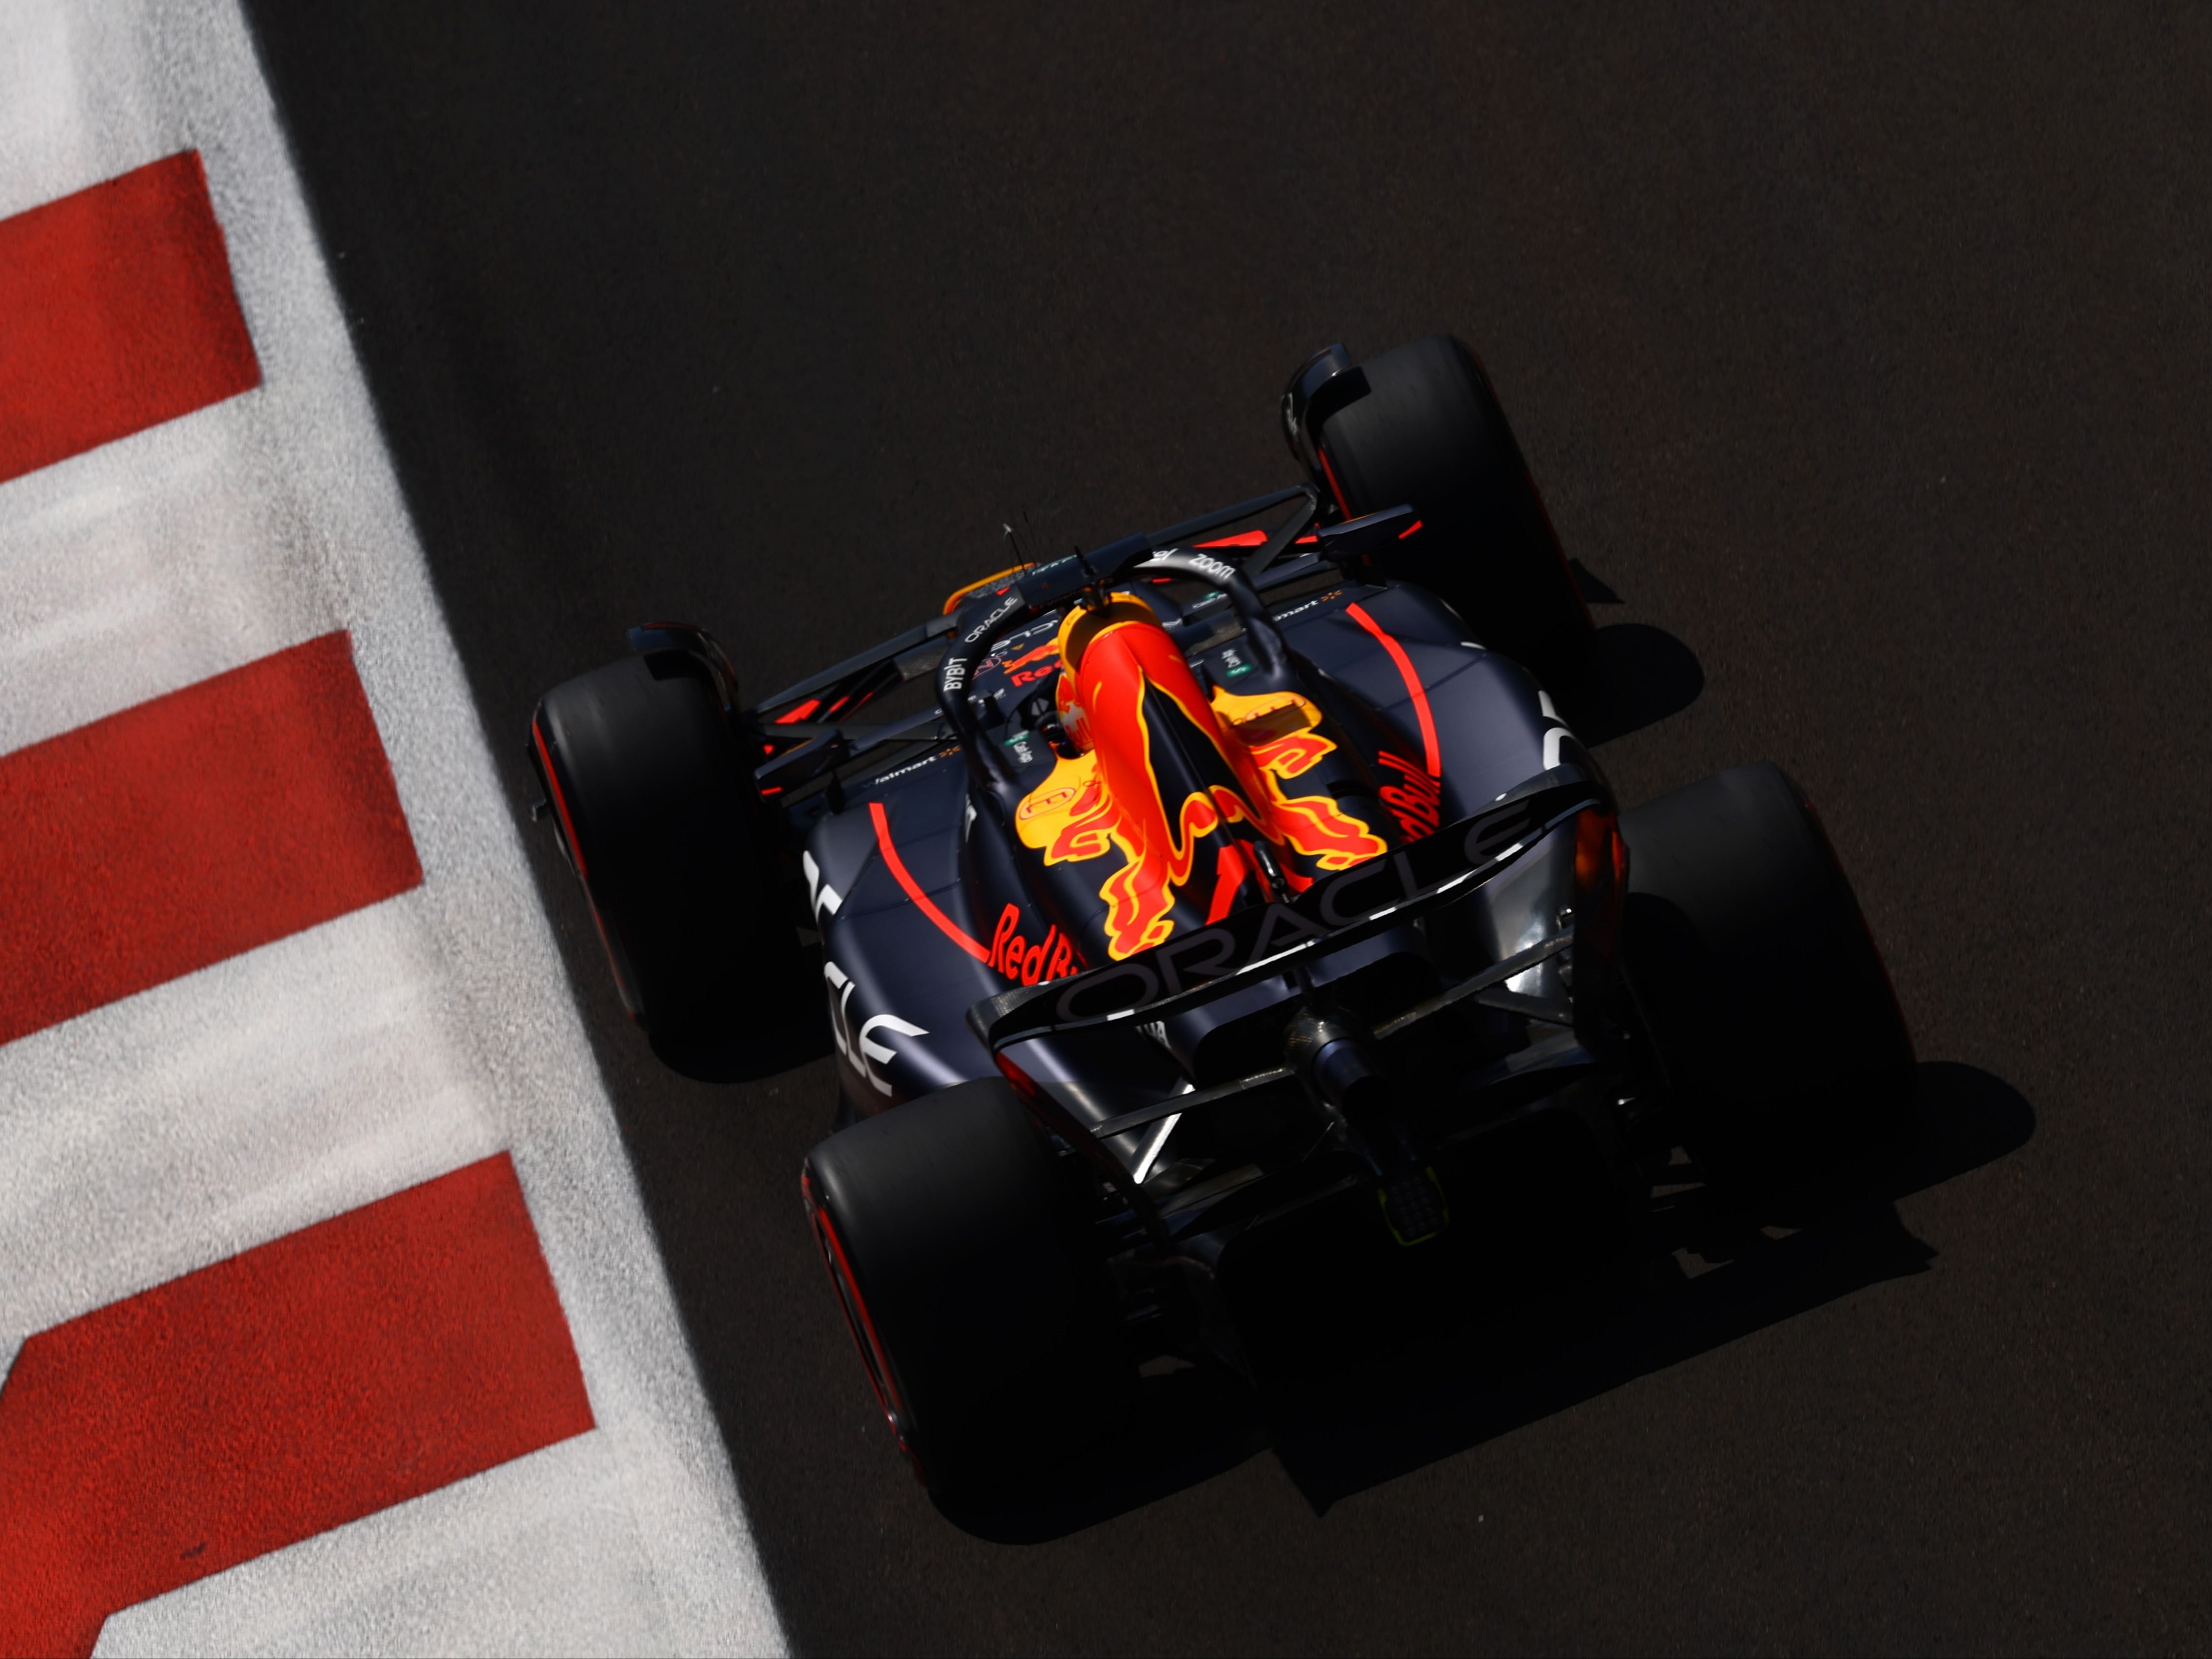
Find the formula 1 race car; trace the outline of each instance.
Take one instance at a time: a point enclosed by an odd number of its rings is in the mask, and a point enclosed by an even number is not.
[[[1640,1200],[1675,1146],[1743,1187],[1793,1177],[1903,1120],[1914,1059],[1884,968],[1818,819],[1778,768],[1743,766],[1624,813],[1568,720],[1593,659],[1590,619],[1484,369],[1460,341],[1437,336],[1355,362],[1333,346],[1298,371],[1280,408],[1299,483],[1164,530],[999,573],[953,595],[944,616],[750,706],[724,652],[697,628],[659,623],[632,630],[633,655],[548,692],[528,737],[550,818],[587,896],[628,1011],[665,1056],[740,1031],[803,963],[801,932],[817,933],[842,1086],[841,1127],[805,1160],[803,1201],[861,1357],[899,1443],[936,1492],[982,1488],[1111,1431],[1152,1359],[1249,1364],[1249,1332],[1224,1285],[1289,1239],[1334,1237],[1383,1261],[1441,1254],[1535,1205],[1590,1223]],[[860,712],[925,676],[932,696],[903,717],[860,725]]]

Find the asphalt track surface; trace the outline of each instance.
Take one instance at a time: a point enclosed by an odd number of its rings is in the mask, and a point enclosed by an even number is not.
[[[623,1023],[577,895],[544,842],[537,865],[791,1640],[803,1650],[2178,1650],[2212,1639],[2212,1304],[2204,823],[2212,711],[2212,15],[2203,8],[1443,8],[986,9],[377,5],[249,6],[406,492],[519,812],[529,793],[518,742],[538,691],[618,652],[627,623],[673,615],[717,629],[761,691],[904,627],[1000,559],[997,524],[1020,514],[1048,548],[1163,523],[1288,479],[1271,404],[1292,365],[1332,338],[1364,351],[1442,328],[1474,341],[1498,384],[1566,546],[1590,574],[1613,681],[1585,722],[1627,801],[1758,757],[1784,763],[1819,803],[1888,959],[1923,1063],[1923,1146],[1850,1201],[1762,1232],[1676,1227],[1627,1292],[1496,1342],[1419,1332],[1317,1390],[1258,1405],[1184,1382],[1154,1445],[1064,1512],[957,1521],[938,1512],[892,1457],[799,1217],[794,1171],[833,1110],[826,1040],[793,1023],[790,1069],[729,1086],[671,1076]]]

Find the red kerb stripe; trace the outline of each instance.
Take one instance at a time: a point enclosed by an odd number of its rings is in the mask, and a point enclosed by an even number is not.
[[[6,1042],[419,885],[422,877],[388,763],[352,662],[349,636],[335,632],[0,758],[0,1042]]]
[[[253,388],[261,374],[233,286],[222,231],[213,214],[199,154],[188,150],[0,222],[0,483]]]
[[[594,1423],[568,1328],[507,1154],[500,1154],[38,1334],[23,1345],[0,1393],[0,1653],[90,1654],[107,1614],[588,1430]]]

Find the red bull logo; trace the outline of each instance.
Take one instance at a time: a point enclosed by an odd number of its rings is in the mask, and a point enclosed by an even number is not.
[[[1080,969],[1073,942],[1061,933],[1056,925],[1048,927],[1043,939],[1032,944],[1018,930],[1021,924],[1021,913],[1016,904],[1007,903],[1000,914],[990,945],[986,964],[1024,986],[1069,975]]]
[[[1441,787],[1439,781],[1407,759],[1386,750],[1378,754],[1378,763],[1393,779],[1378,788],[1378,797],[1396,818],[1408,841],[1416,841],[1435,832],[1441,825]]]
[[[1007,675],[1010,685],[1016,688],[1043,679],[1054,672],[1058,665],[1057,660],[1059,646],[1056,639],[1006,661],[1002,665]]]
[[[1058,698],[1062,720],[1079,749],[1017,809],[1017,829],[1025,844],[1042,852],[1048,865],[1121,855],[1098,889],[1109,954],[1116,960],[1164,942],[1175,930],[1176,905],[1196,872],[1202,842],[1215,841],[1213,913],[1231,904],[1253,863],[1223,827],[1241,823],[1273,846],[1287,880],[1301,888],[1317,872],[1340,871],[1388,851],[1387,843],[1328,795],[1295,796],[1287,783],[1310,772],[1336,746],[1319,732],[1320,709],[1295,692],[1241,696],[1218,690],[1209,703],[1178,648],[1142,601],[1121,595],[1105,606],[1072,611],[1057,641],[1063,671]]]

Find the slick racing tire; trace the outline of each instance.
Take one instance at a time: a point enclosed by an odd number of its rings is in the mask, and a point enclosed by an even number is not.
[[[957,1085],[859,1122],[817,1146],[805,1162],[801,1186],[816,1237],[875,1391],[899,1444],[933,1494],[958,1498],[1015,1486],[1109,1432],[1127,1405],[1136,1382],[1105,1268],[1089,1245],[1079,1187],[1069,1180],[1007,1084],[988,1079]]]
[[[550,797],[562,848],[583,885],[627,1011],[664,1054],[731,1041],[748,1010],[787,1000],[799,969],[795,930],[777,895],[763,845],[759,801],[714,688],[696,660],[678,651],[627,658],[562,684],[546,695],[532,719],[530,754]]]
[[[1455,607],[1484,644],[1513,657],[1553,692],[1572,696],[1589,674],[1595,643],[1590,617],[1495,392],[1472,349],[1451,336],[1434,336],[1382,351],[1322,390],[1315,439],[1327,483],[1353,517],[1409,503],[1423,526],[1381,561],[1385,575],[1416,581]]]
[[[1686,1145],[1716,1182],[1739,1189],[1840,1176],[1888,1148],[1910,1120],[1915,1055],[1890,983],[1849,882],[1802,792],[1778,766],[1761,763],[1731,769],[1622,814],[1620,826],[1630,853],[1630,883],[1620,943],[1632,987],[1683,1114]]]

